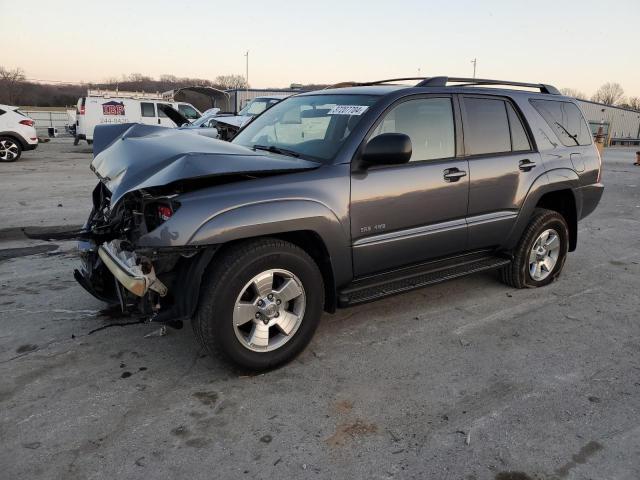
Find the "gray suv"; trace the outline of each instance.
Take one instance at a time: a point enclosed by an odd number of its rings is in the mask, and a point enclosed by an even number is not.
[[[291,359],[309,343],[323,313],[481,271],[498,270],[503,283],[516,288],[547,286],[560,275],[568,252],[577,248],[577,222],[595,209],[602,195],[601,161],[589,128],[575,102],[548,85],[460,78],[434,77],[355,84],[289,97],[254,119],[230,143],[149,125],[97,126],[91,168],[101,180],[93,192],[93,209],[84,228],[78,233],[83,267],[74,274],[79,283],[97,298],[177,327],[188,318],[201,345],[243,367],[255,370],[268,369]],[[417,82],[413,87],[398,83],[409,80]]]

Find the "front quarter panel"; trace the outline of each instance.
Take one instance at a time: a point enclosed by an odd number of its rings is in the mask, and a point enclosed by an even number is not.
[[[198,246],[220,244],[241,239],[305,230],[315,232],[323,241],[331,258],[337,286],[351,279],[351,256],[348,211],[349,189],[349,165],[334,165],[319,168],[315,170],[243,181],[211,187],[181,195],[174,199],[180,203],[180,207],[172,217],[155,230],[141,237],[138,242],[139,246],[158,247]]]

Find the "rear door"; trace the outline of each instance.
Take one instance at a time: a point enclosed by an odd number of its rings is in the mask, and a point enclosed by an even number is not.
[[[467,217],[469,237],[468,248],[472,250],[482,248],[499,246],[508,235],[515,222],[520,207],[531,185],[544,171],[539,155],[534,149],[530,134],[516,105],[510,99],[496,96],[472,95],[461,95],[463,118],[465,153],[469,167],[469,207]]]
[[[363,172],[353,171],[351,178],[351,231],[353,243],[353,259],[355,276],[362,276],[429,260],[450,254],[464,251],[466,247],[466,221],[468,189],[467,161],[461,157],[461,145],[456,141],[459,124],[455,99],[449,95],[427,95],[402,100],[384,113],[368,139],[383,133],[404,133],[412,139],[412,156],[408,164],[372,167]]]

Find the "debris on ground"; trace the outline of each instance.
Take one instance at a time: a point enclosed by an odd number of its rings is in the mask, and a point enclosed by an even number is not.
[[[168,331],[166,326],[164,324],[163,326],[156,330],[145,335],[144,338],[159,337],[166,336]]]

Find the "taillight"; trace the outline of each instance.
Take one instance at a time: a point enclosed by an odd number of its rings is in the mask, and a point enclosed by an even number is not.
[[[77,113],[79,115],[84,115],[85,113],[85,107],[83,104],[79,109]]]
[[[173,212],[173,211],[170,206],[164,205],[158,205],[157,208],[157,212],[158,218],[162,220],[163,221],[167,221],[172,216]]]
[[[34,125],[34,121],[31,119],[24,119],[26,120],[21,120],[19,123],[23,125],[29,126],[33,126]]]
[[[597,147],[596,150],[598,161],[598,173],[596,183],[600,183],[602,179],[602,157],[599,149]]]

